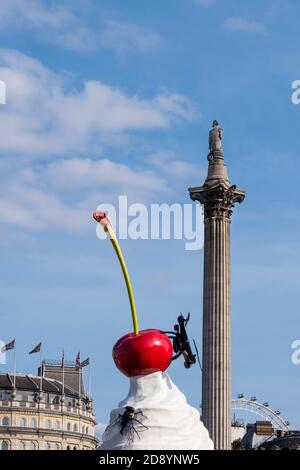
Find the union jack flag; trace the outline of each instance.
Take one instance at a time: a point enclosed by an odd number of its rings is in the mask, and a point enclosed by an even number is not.
[[[33,350],[28,353],[31,354],[32,354],[40,352],[41,350],[42,343],[40,342]]]
[[[14,340],[7,344],[2,347],[1,350],[2,353],[7,351],[10,350],[14,349],[15,347],[16,340],[14,338]]]
[[[83,368],[89,365],[90,363],[90,359],[89,357],[86,359],[82,362],[81,361],[80,368]]]

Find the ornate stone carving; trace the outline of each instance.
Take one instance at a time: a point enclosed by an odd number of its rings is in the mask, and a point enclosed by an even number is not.
[[[192,200],[196,200],[204,205],[204,212],[205,218],[216,217],[228,218],[229,220],[232,213],[232,209],[237,202],[241,203],[244,199],[245,196],[243,191],[237,189],[235,185],[230,186],[229,188],[223,185],[224,184],[220,184],[212,188],[206,185],[202,186],[202,187],[195,191],[190,191],[190,195]]]

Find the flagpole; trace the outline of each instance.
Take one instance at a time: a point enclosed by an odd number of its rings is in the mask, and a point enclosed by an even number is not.
[[[42,385],[43,375],[42,358],[42,345],[41,343],[40,352],[40,391],[42,394]]]
[[[64,364],[64,347],[63,349],[63,353],[62,368],[63,368],[62,373],[62,393],[64,396],[65,383],[65,379]]]
[[[82,370],[80,366],[79,367],[78,375],[79,377],[79,402],[81,398],[81,375],[82,371],[81,373]]]
[[[13,384],[14,382],[14,390],[16,387],[16,344],[15,342],[14,351],[14,379]]]
[[[89,369],[88,384],[88,391],[89,399],[91,399],[91,360],[89,364]]]
[[[80,355],[80,351],[79,351],[76,357],[75,367],[78,372],[78,404],[80,404],[81,394],[81,364]]]

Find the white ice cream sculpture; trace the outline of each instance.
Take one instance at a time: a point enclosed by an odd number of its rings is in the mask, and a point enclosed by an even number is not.
[[[171,363],[173,352],[173,346],[168,336],[159,330],[154,329],[139,331],[133,294],[129,277],[119,244],[106,214],[102,213],[95,213],[94,217],[96,221],[101,223],[109,235],[122,267],[130,300],[134,331],[122,337],[115,345],[113,349],[113,357],[116,365],[120,371],[129,377],[130,383],[129,393],[110,414],[110,421],[103,435],[101,449],[111,450],[213,450],[213,444],[206,429],[201,421],[198,410],[188,405],[185,396],[173,383],[165,371]]]
[[[213,444],[206,429],[200,419],[199,411],[188,405],[185,397],[173,383],[167,374],[159,371],[148,375],[130,378],[130,388],[127,398],[119,403],[119,407],[111,412],[110,424],[103,436],[102,449],[111,450],[139,449],[144,450],[208,450],[213,449]],[[136,411],[141,410],[145,418],[140,414],[136,415],[139,422],[133,422],[136,432],[131,429],[120,434],[120,416],[126,411],[126,406],[132,406]]]

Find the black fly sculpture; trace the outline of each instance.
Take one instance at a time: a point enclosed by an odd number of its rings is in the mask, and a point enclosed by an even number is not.
[[[189,368],[196,363],[196,355],[192,351],[186,330],[186,326],[190,319],[190,312],[185,320],[182,314],[177,318],[177,323],[174,327],[174,331],[170,332],[169,331],[165,332],[172,341],[173,343],[173,349],[175,354],[172,358],[173,361],[182,355],[184,359],[184,364],[185,368]]]
[[[143,424],[140,420],[142,418],[147,419],[147,417],[143,414],[142,410],[137,410],[130,406],[126,406],[123,414],[119,414],[115,421],[107,427],[106,431],[109,431],[114,425],[119,425],[120,429],[120,434],[123,435],[128,434],[128,443],[132,443],[134,440],[135,433],[140,440],[139,433],[135,427],[135,423],[136,423],[142,426],[142,430],[146,430],[149,428]],[[137,419],[138,416],[140,419]]]

